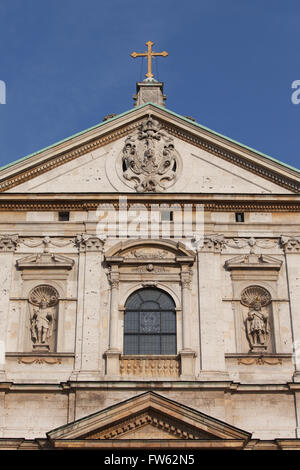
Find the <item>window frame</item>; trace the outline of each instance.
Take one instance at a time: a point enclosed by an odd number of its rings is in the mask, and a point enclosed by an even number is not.
[[[124,315],[124,323],[123,346],[124,355],[133,355],[142,356],[146,355],[155,356],[159,355],[162,356],[177,356],[177,320],[176,305],[173,298],[163,290],[156,288],[154,290],[162,294],[170,299],[173,305],[173,308],[164,308],[159,303],[159,298],[156,300],[143,300],[140,296],[141,300],[139,307],[137,308],[125,307],[131,297],[149,289],[145,288],[143,289],[138,289],[129,296],[125,304]],[[151,332],[142,331],[141,315],[146,312],[149,313],[154,312],[159,314],[159,332],[149,331]],[[141,349],[141,340],[147,336],[158,337],[159,339],[159,352],[155,351],[149,352],[143,352]],[[126,314],[132,312],[137,312],[136,327],[136,331],[126,331]],[[173,326],[166,331],[163,331],[162,324],[162,317],[164,313],[173,313]],[[162,352],[166,345],[163,345],[163,341],[166,336],[174,338],[173,351],[171,352]],[[126,342],[129,337],[133,337],[137,338],[137,352],[128,352],[130,344]],[[149,301],[157,303],[158,307],[157,309],[142,307]]]

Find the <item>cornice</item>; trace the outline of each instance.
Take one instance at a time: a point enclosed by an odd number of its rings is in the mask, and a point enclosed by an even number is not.
[[[154,381],[144,380],[135,381],[137,380],[107,381],[103,380],[90,382],[72,381],[56,383],[45,383],[25,382],[20,383],[11,381],[9,382],[0,382],[0,391],[21,392],[37,392],[41,393],[46,392],[67,392],[77,390],[102,390],[106,391],[115,390],[136,390],[138,386],[140,389],[158,392],[168,390],[174,390],[178,391],[187,390],[205,391],[210,390],[227,391],[231,393],[252,393],[256,392],[260,393],[264,392],[271,393],[282,393],[299,391],[300,387],[300,383],[289,382],[267,383],[244,383],[229,381],[197,381],[166,380],[163,379]],[[279,357],[283,360],[285,359],[282,354],[273,356]],[[62,358],[62,353],[58,355]]]
[[[156,199],[149,198],[148,201],[143,200],[143,205],[149,209],[153,203],[169,203],[171,206],[175,200],[178,207],[182,207],[187,204],[191,204],[194,209],[199,205],[203,205],[205,211],[220,212],[300,212],[300,201],[292,200],[270,200],[266,201],[249,199],[250,200],[239,200],[221,199],[215,200],[213,195],[211,195],[211,200],[205,199],[196,199],[198,196],[190,200],[181,198],[179,194],[169,194],[162,199],[161,195],[156,195]],[[17,198],[8,196],[0,200],[0,211],[89,211],[87,210],[95,211],[99,209],[99,205],[107,204],[112,205],[115,209],[119,209],[119,202],[115,197],[102,199],[95,197],[95,199],[85,198],[78,198],[72,194],[72,198],[65,197],[65,199],[53,197],[43,199],[39,198],[34,200],[32,199]],[[128,199],[128,207],[137,203],[137,199],[133,196]]]

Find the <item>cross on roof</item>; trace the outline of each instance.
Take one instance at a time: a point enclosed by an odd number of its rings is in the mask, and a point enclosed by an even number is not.
[[[148,48],[148,52],[140,53],[134,52],[130,55],[134,58],[141,57],[147,57],[148,59],[148,71],[145,75],[147,76],[145,77],[151,78],[155,75],[152,74],[152,57],[157,56],[161,56],[165,57],[169,54],[165,51],[164,51],[160,53],[154,52],[152,50],[152,46],[155,44],[149,40],[146,44]]]

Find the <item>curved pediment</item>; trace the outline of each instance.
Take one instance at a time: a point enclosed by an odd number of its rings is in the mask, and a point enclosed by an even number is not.
[[[187,249],[183,243],[170,240],[163,240],[132,240],[119,243],[107,251],[105,257],[108,262],[116,260],[120,262],[168,262],[183,261],[192,263],[195,258],[195,253]]]

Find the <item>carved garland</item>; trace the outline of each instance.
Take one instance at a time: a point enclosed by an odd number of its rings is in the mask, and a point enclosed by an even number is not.
[[[261,357],[249,358],[239,358],[238,360],[238,364],[249,365],[254,365],[252,364],[261,365],[266,365],[264,364],[271,365],[282,365],[282,359],[280,358],[274,358],[270,357],[270,358],[262,356]]]
[[[52,365],[57,364],[61,364],[62,362],[61,358],[43,357],[23,357],[18,359],[18,363],[21,364],[29,364],[27,365],[36,364],[47,364]]]

